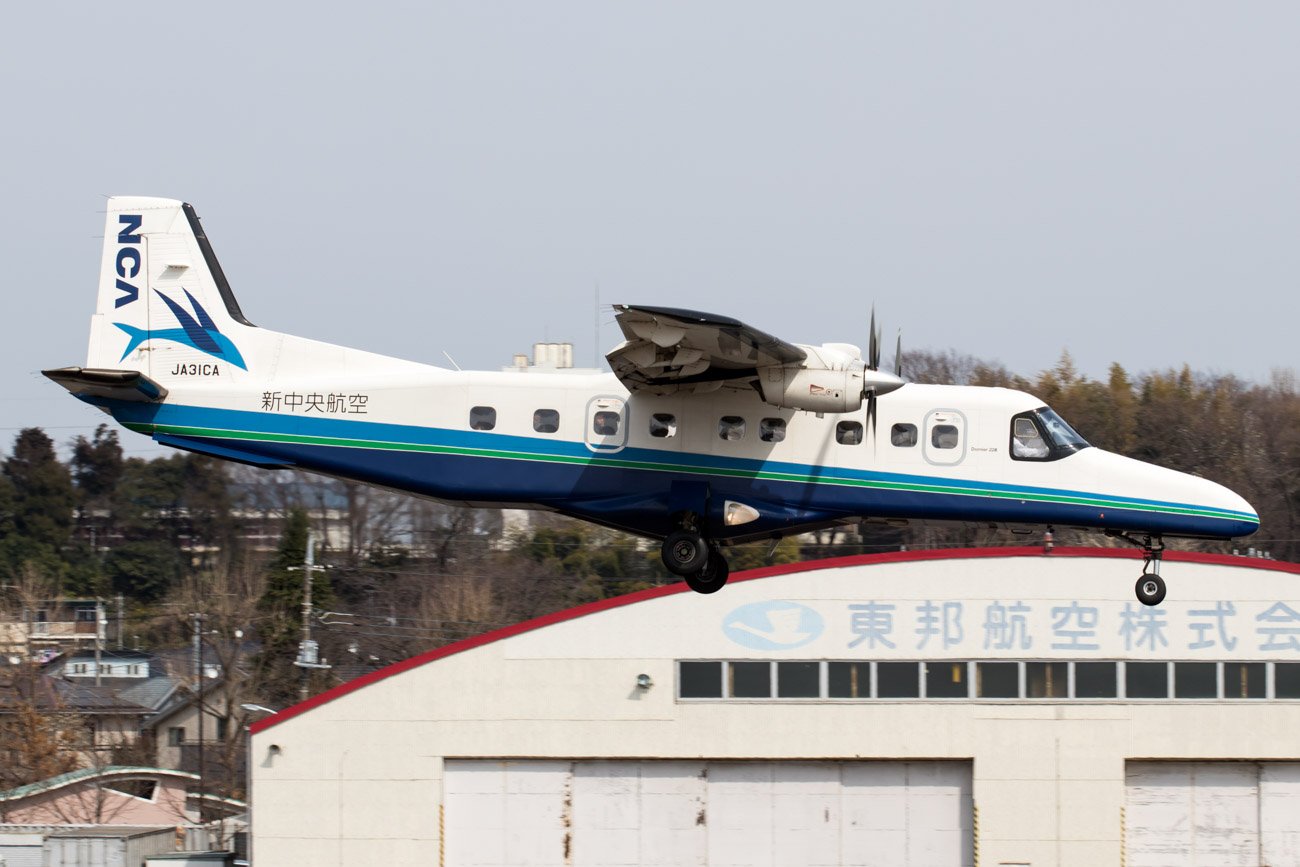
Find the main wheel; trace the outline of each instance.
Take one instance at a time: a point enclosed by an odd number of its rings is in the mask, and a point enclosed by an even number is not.
[[[690,589],[697,593],[708,594],[718,591],[726,582],[729,576],[729,565],[725,557],[718,551],[714,550],[709,553],[707,564],[705,569],[695,573],[684,575],[683,579]]]
[[[1165,599],[1167,589],[1164,580],[1158,575],[1144,573],[1137,581],[1135,589],[1138,601],[1147,606],[1157,606]]]
[[[708,564],[710,553],[707,543],[699,534],[685,530],[677,530],[667,536],[662,545],[661,556],[664,564],[669,571],[677,575],[686,576],[701,572]]]

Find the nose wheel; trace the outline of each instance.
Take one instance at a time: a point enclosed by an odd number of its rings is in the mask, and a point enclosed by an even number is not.
[[[1138,580],[1136,584],[1136,594],[1138,601],[1147,606],[1155,606],[1160,604],[1166,596],[1166,584],[1159,575],[1152,573],[1144,573]]]

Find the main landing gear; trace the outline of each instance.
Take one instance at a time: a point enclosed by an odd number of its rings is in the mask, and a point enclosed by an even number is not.
[[[1161,536],[1145,535],[1139,540],[1127,534],[1115,532],[1113,535],[1143,549],[1144,557],[1143,571],[1135,586],[1136,597],[1141,604],[1148,606],[1157,606],[1165,599],[1167,590],[1165,581],[1158,575],[1164,547]]]
[[[665,566],[672,573],[681,576],[690,589],[698,593],[706,594],[716,592],[725,584],[729,576],[729,564],[716,543],[708,542],[696,529],[693,519],[688,517],[681,528],[669,534],[662,544],[661,555]]]

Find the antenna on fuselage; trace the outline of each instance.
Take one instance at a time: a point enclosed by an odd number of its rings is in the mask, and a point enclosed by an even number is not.
[[[445,350],[442,350],[443,354],[458,372],[462,371],[462,368],[457,364],[452,356]]]

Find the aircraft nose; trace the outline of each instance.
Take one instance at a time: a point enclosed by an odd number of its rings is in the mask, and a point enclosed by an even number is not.
[[[1097,449],[1087,449],[1077,457],[1087,456],[1089,468],[1098,481],[1105,480],[1118,493],[1122,491],[1138,510],[1148,515],[1140,522],[1150,524],[1149,531],[1170,534],[1224,539],[1250,535],[1259,528],[1259,519],[1256,511],[1243,497],[1222,484],[1190,474],[1146,463]]]

